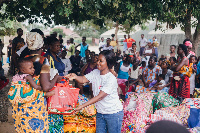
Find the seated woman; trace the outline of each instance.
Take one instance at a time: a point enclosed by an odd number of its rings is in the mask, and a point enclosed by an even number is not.
[[[97,69],[97,67],[98,55],[96,55],[92,57],[91,62],[88,62],[82,69],[80,73],[81,76],[83,76],[89,73],[95,69]],[[85,84],[78,83],[78,87],[80,90],[80,94],[83,94],[83,85]],[[91,96],[93,97],[92,88],[91,83],[89,86]]]
[[[141,85],[136,86],[136,90],[134,90],[138,93],[142,93],[147,91],[151,91],[151,89],[150,84],[155,80],[156,80],[158,74],[161,69],[158,65],[155,65],[155,57],[153,56],[151,56],[149,60],[148,66],[143,69],[142,79],[143,81],[144,86],[139,86]]]
[[[156,88],[159,92],[159,90],[163,90],[165,87],[165,89],[167,93],[170,87],[170,85],[173,75],[173,71],[169,69],[170,67],[169,61],[163,61],[161,64],[161,68],[163,69],[159,72],[159,76],[161,74],[165,75],[164,82],[165,80],[165,85],[161,86],[159,86]]]
[[[59,53],[60,49],[60,43],[58,39],[54,37],[48,37],[47,40],[47,42],[49,46],[49,48],[44,56],[45,57],[47,57],[50,62],[50,63],[52,69],[54,65],[56,70],[57,69],[58,70],[58,74],[61,76],[64,76],[65,66],[65,65],[62,61],[57,55]],[[54,60],[51,60],[52,59]]]
[[[173,96],[173,97],[177,99],[178,99],[181,103],[184,98],[190,98],[190,83],[189,78],[191,75],[190,71],[189,70],[189,60],[186,56],[187,52],[188,54],[187,47],[183,44],[179,44],[177,54],[178,52],[179,57],[180,57],[178,61],[177,65],[171,67],[171,70],[174,71],[173,76],[173,78],[170,85],[169,94]]]

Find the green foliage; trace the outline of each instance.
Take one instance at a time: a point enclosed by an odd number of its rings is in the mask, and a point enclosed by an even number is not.
[[[66,35],[63,31],[63,29],[57,28],[53,29],[50,33],[51,35],[53,32],[57,32],[58,34],[63,36],[63,39]]]
[[[171,25],[172,25],[172,27],[176,26],[177,24],[181,24],[182,27],[184,27],[188,25],[191,19],[191,16],[194,18],[197,18],[194,20],[195,21],[191,23],[193,27],[196,27],[197,24],[199,19],[200,19],[200,13],[199,15],[200,9],[200,5],[198,0],[161,0],[163,1],[157,0],[147,0],[147,1],[149,4],[150,13],[153,18],[157,18],[158,21],[162,22],[166,22]],[[190,17],[187,17],[188,12],[191,15]]]
[[[10,19],[6,19],[0,18],[0,36],[2,36],[9,35],[7,36],[14,35],[16,33],[17,29],[17,28],[21,27],[21,24],[15,21],[11,21]],[[6,5],[4,4],[1,9],[0,11],[0,15],[5,14],[5,11]]]
[[[96,38],[100,38],[100,35],[109,29],[106,28],[108,27],[103,26],[105,27],[101,27],[99,26],[94,24],[93,21],[84,21],[83,23],[76,25],[72,25],[72,28],[73,26],[75,32],[79,34],[81,36]]]

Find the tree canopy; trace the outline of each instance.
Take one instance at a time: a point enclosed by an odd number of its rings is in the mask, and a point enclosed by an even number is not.
[[[124,30],[128,33],[131,31],[133,26],[139,24],[141,25],[145,22],[150,19],[156,19],[161,22],[167,22],[168,27],[174,28],[178,24],[180,24],[185,32],[186,38],[191,38],[193,41],[196,50],[200,40],[200,29],[199,31],[200,23],[200,5],[198,0],[133,0],[83,0],[9,0],[7,1],[3,1],[7,6],[4,14],[0,14],[0,18],[5,19],[16,20],[21,22],[27,19],[29,20],[29,23],[38,22],[46,24],[50,24],[55,23],[55,25],[59,24],[63,24],[67,25],[72,23],[77,25],[85,21],[89,20],[93,20],[93,23],[100,26],[105,26],[105,22],[108,20],[115,22],[117,28],[120,25],[124,27]],[[191,32],[191,26],[196,28],[193,38]],[[194,22],[190,20],[193,18]]]

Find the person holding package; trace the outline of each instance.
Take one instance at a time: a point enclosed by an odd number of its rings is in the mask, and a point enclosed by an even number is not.
[[[114,72],[112,68],[115,62],[114,57],[115,59],[115,55],[114,52],[108,51],[101,51],[99,55],[97,65],[97,69],[96,69],[89,73],[83,76],[77,76],[77,75],[73,73],[66,76],[67,79],[68,77],[71,81],[72,80],[74,79],[80,83],[84,83],[88,82],[92,83],[92,88],[94,96],[92,99],[75,109],[75,111],[79,111],[83,108],[95,103],[97,111],[96,122],[96,133],[108,132],[111,133],[121,133],[121,129],[123,117],[123,107],[121,102],[120,102],[117,90],[118,86],[116,77],[114,76]]]

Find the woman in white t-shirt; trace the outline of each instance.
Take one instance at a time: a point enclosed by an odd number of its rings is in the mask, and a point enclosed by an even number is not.
[[[121,102],[119,98],[117,90],[118,86],[116,77],[113,75],[113,71],[112,68],[115,62],[115,56],[114,52],[106,50],[107,51],[102,51],[99,55],[98,59],[97,66],[98,69],[96,69],[91,72],[90,73],[83,76],[77,76],[77,75],[73,73],[66,76],[67,79],[68,77],[71,81],[72,80],[74,79],[80,83],[84,83],[88,82],[92,83],[92,88],[94,97],[90,100],[84,104],[75,109],[76,111],[80,111],[83,108],[95,103],[97,111],[96,122],[96,133],[104,133],[108,131],[110,133],[121,133],[121,129],[123,117],[123,107]]]

